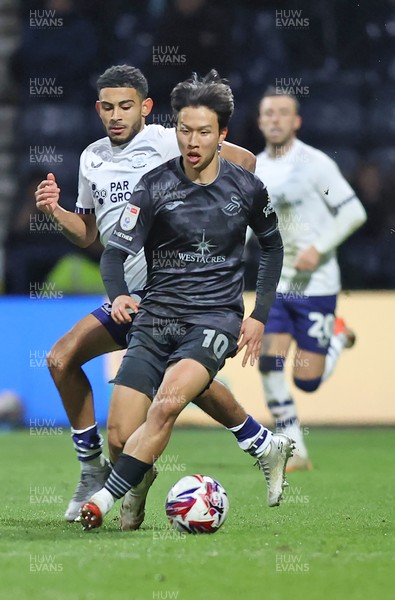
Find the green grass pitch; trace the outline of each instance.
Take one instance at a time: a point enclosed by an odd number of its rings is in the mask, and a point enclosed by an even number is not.
[[[119,532],[116,505],[100,530],[88,533],[82,531],[80,525],[63,523],[62,514],[76,483],[79,468],[75,460],[68,430],[57,431],[5,433],[0,436],[2,469],[0,521],[0,598],[23,600],[236,600],[240,599],[295,600],[354,600],[395,598],[394,465],[395,434],[392,429],[311,430],[307,439],[315,467],[313,471],[290,474],[285,502],[278,509],[266,506],[266,486],[261,473],[253,465],[252,459],[240,452],[232,435],[218,429],[177,429],[159,464],[160,474],[149,495],[145,522],[138,532]],[[213,536],[180,535],[168,527],[164,509],[164,501],[168,490],[181,476],[198,472],[213,476],[227,489],[231,510],[223,528]]]

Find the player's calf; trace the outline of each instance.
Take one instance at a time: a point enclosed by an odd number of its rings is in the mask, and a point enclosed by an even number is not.
[[[212,418],[224,426],[229,429],[240,426],[246,419],[247,415],[244,409],[237,401],[228,387],[220,381],[214,379],[209,388],[194,400],[194,404],[198,406]]]

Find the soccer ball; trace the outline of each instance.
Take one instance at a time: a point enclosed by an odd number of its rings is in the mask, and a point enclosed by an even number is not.
[[[15,391],[5,389],[0,391],[0,430],[6,430],[21,427],[23,424],[24,406],[21,398]]]
[[[222,526],[226,519],[229,508],[228,496],[224,488],[213,478],[203,475],[194,475],[184,477],[177,482],[168,493],[165,506],[167,515],[173,527],[180,532],[197,533],[214,533]]]

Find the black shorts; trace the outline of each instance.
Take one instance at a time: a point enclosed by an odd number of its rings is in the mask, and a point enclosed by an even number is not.
[[[113,382],[117,384],[132,388],[143,393],[152,399],[155,395],[162,381],[166,368],[172,363],[185,358],[194,359],[206,368],[212,380],[220,369],[224,366],[226,358],[234,356],[237,350],[237,339],[229,333],[203,326],[184,323],[175,330],[168,329],[164,331],[156,329],[149,325],[136,325],[131,329],[129,345],[117,374]]]

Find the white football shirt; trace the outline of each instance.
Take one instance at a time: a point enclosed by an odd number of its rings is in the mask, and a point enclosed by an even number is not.
[[[83,152],[80,159],[78,193],[75,211],[80,214],[95,214],[101,242],[105,246],[125,206],[131,200],[133,189],[142,176],[149,171],[180,154],[174,128],[166,128],[160,125],[152,124],[146,126],[125,146],[112,146],[108,137],[97,140],[88,146]],[[124,264],[126,282],[130,292],[144,287],[147,275],[144,250],[141,250],[136,257],[128,257]]]
[[[284,264],[278,288],[278,292],[310,296],[338,294],[340,287],[340,276],[335,247],[363,223],[366,217],[364,209],[351,187],[341,174],[335,162],[322,152],[296,139],[290,151],[280,157],[270,158],[266,151],[257,155],[256,174],[267,187],[279,221],[279,228],[284,242]],[[321,254],[321,260],[317,269],[311,273],[297,271],[294,266],[298,253],[313,244]],[[340,230],[338,234],[334,228]]]

